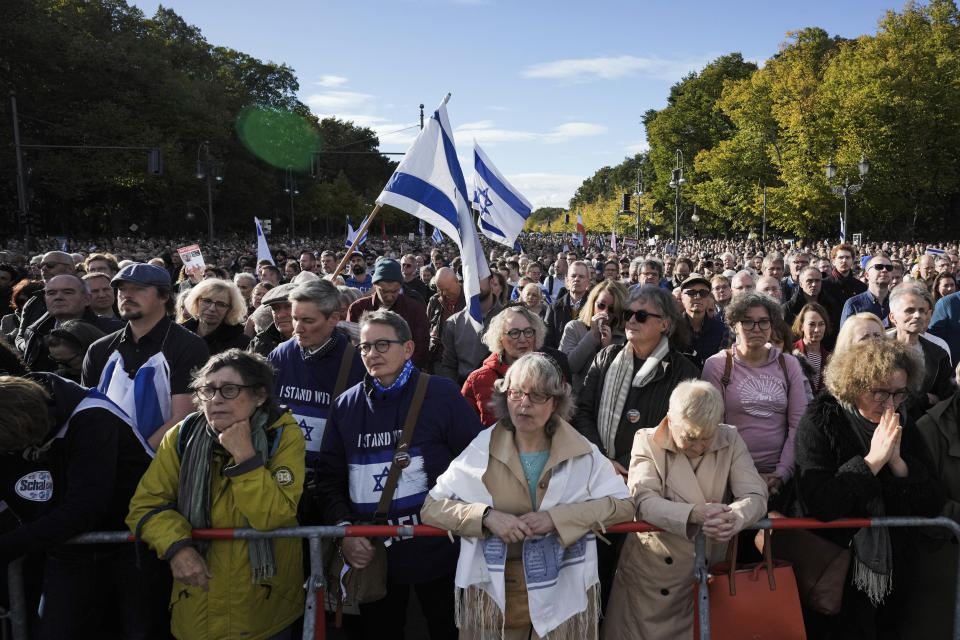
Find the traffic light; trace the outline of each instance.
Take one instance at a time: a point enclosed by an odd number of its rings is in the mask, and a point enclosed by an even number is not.
[[[630,193],[623,193],[621,197],[621,212],[630,212]]]
[[[148,152],[148,173],[151,175],[162,175],[162,160],[163,160],[161,148],[151,148]]]

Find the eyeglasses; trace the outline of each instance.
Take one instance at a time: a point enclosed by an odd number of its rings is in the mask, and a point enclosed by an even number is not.
[[[744,320],[739,323],[741,327],[744,331],[755,331],[759,329],[761,331],[768,331],[771,327],[771,321],[768,317],[755,321]]]
[[[518,389],[511,388],[506,390],[506,396],[508,400],[516,402],[521,402],[525,396],[534,404],[543,404],[550,400],[552,396],[546,394],[535,392],[525,392]]]
[[[704,298],[708,297],[712,294],[709,289],[688,289],[681,292],[685,295],[692,298]]]
[[[62,262],[58,263],[54,262],[44,262],[39,264],[39,270],[52,269],[59,266],[74,266],[69,263]]]
[[[533,339],[536,334],[536,330],[532,327],[528,327],[524,329],[514,329],[504,332],[504,335],[508,336],[513,340],[519,340],[521,336],[527,339]]]
[[[888,399],[892,398],[895,405],[898,405],[906,399],[909,394],[908,390],[903,390],[892,392],[885,390],[872,390],[871,392],[873,400],[878,403],[886,403]]]
[[[871,267],[876,271],[882,271],[884,270],[889,272],[894,270],[894,266],[891,264],[875,264]]]
[[[195,394],[203,401],[212,401],[214,398],[218,391],[223,399],[235,399],[243,388],[251,388],[255,385],[226,384],[219,387],[208,385],[201,386],[195,390]]]
[[[405,342],[401,340],[395,340],[381,339],[375,341],[372,343],[361,343],[357,345],[357,347],[361,355],[368,355],[373,348],[379,353],[386,353],[390,348],[392,344],[402,344]]]
[[[644,324],[650,317],[663,318],[662,314],[651,313],[643,309],[634,311],[629,309],[623,311],[624,324],[628,322],[635,317],[638,324]]]
[[[216,301],[209,298],[201,298],[197,301],[200,305],[210,307],[208,306],[213,306],[219,310],[225,310],[229,309],[231,305],[228,303],[220,301]]]

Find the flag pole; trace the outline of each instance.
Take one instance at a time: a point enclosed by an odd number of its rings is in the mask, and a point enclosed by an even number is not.
[[[355,235],[354,241],[338,265],[334,273],[335,276],[340,275],[356,248],[361,238],[363,238],[372,221],[382,206],[377,204]]]

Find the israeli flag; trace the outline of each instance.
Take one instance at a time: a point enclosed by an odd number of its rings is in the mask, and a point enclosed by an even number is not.
[[[347,231],[347,235],[345,243],[345,247],[348,249],[352,246],[358,230],[354,230],[351,224],[349,216],[346,216]],[[357,244],[357,247],[361,246],[367,239],[368,235],[366,231],[363,236]],[[365,217],[360,227],[361,229],[366,224],[367,218]]]
[[[468,314],[476,331],[482,330],[483,322],[479,299],[481,279],[489,277],[489,270],[474,224],[463,174],[458,160],[453,136],[446,109],[446,105],[450,97],[448,93],[423,128],[377,199],[378,204],[389,204],[437,227],[461,249],[464,294],[467,301]]]
[[[258,218],[254,216],[257,238],[257,260],[268,260],[270,264],[275,265],[274,259],[273,259],[260,223]]]
[[[350,498],[363,513],[375,511],[383,492],[395,451],[391,448],[371,451],[365,450],[348,464]],[[402,470],[390,507],[397,511],[406,511],[420,506],[423,502],[429,490],[428,480],[422,450],[412,446],[409,451],[410,464]]]
[[[842,214],[840,214],[840,242],[843,243],[845,242],[846,231]]]
[[[434,227],[434,230],[431,236],[431,238],[435,244],[439,244],[443,240],[443,236],[438,227]]]
[[[492,240],[510,247],[515,248],[516,239],[522,230],[532,210],[531,204],[506,180],[494,166],[480,146],[474,140],[474,191],[472,207],[479,212],[478,227],[483,234]]]

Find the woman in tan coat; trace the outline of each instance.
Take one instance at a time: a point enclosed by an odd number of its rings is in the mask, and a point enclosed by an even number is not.
[[[494,385],[493,404],[501,420],[478,436],[438,479],[421,509],[421,521],[462,535],[456,578],[459,637],[474,640],[512,639],[591,640],[598,637],[599,595],[594,531],[632,518],[634,507],[624,484],[609,460],[563,419],[570,407],[570,391],[556,362],[545,354],[531,353],[520,357]]]
[[[693,637],[694,589],[694,538],[701,529],[708,539],[708,564],[725,559],[728,541],[744,528],[766,514],[767,488],[735,427],[720,423],[724,405],[720,393],[707,382],[691,380],[679,384],[671,395],[668,414],[656,429],[636,432],[627,483],[637,502],[637,518],[662,528],[664,532],[631,534],[625,541],[604,623],[604,638],[609,640],[646,638],[679,640]]]

